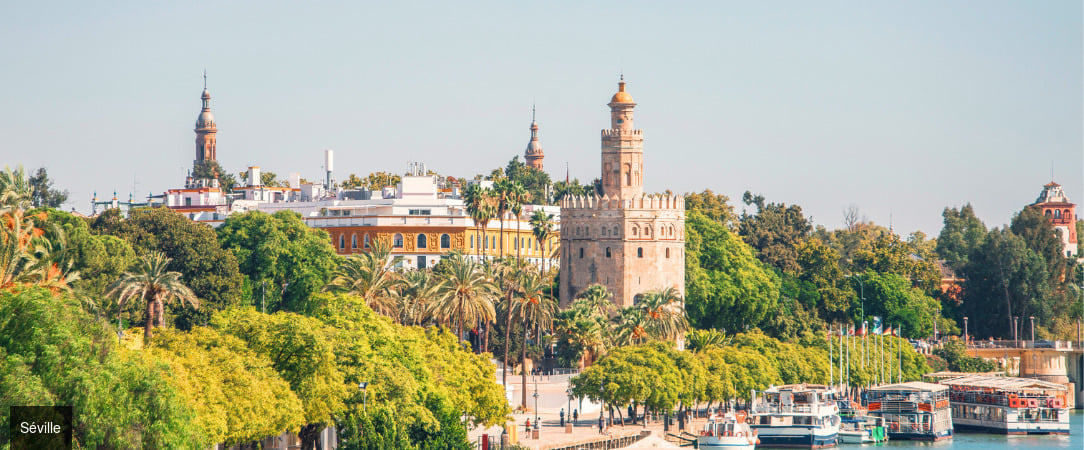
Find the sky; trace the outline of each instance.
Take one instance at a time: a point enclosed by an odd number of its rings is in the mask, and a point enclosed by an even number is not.
[[[93,194],[143,197],[181,186],[195,156],[195,125],[205,69],[217,125],[217,159],[231,173],[255,164],[282,177],[294,171],[309,179],[322,179],[323,149],[334,149],[336,179],[378,171],[406,172],[408,161],[419,161],[442,174],[468,178],[504,165],[528,144],[532,105],[536,105],[546,169],[555,180],[570,175],[588,182],[600,174],[600,130],[609,127],[608,102],[622,73],[637,104],[635,126],[644,130],[645,191],[711,191],[726,195],[740,212],[742,193],[750,190],[773,202],[800,205],[818,226],[842,228],[843,209],[855,204],[866,218],[905,234],[918,230],[935,237],[940,231],[942,209],[970,202],[989,228],[1007,223],[1054,178],[1075,203],[1084,199],[1084,91],[1081,1],[1049,1],[771,2],[704,1],[542,2],[4,2],[0,7],[0,164],[46,167],[57,186],[71,191],[68,207],[88,214]]]

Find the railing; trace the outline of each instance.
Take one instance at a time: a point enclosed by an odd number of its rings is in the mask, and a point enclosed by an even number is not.
[[[967,346],[968,348],[983,349],[1039,349],[1062,350],[1072,351],[1081,349],[1081,344],[1073,341],[1028,340],[970,340]]]

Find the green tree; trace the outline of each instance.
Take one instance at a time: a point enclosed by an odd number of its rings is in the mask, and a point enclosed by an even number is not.
[[[947,370],[958,372],[992,372],[997,370],[1000,366],[995,362],[968,356],[963,342],[957,339],[950,339],[943,343],[942,347],[934,349],[933,353],[944,360],[947,364]]]
[[[689,321],[699,328],[713,328],[735,331],[759,325],[772,312],[776,310],[779,297],[779,281],[776,275],[755,257],[751,248],[718,222],[713,221],[696,211],[690,211],[686,219],[686,293],[685,306]]]
[[[937,239],[936,253],[951,267],[958,270],[962,269],[969,261],[970,254],[980,247],[985,240],[987,233],[986,225],[977,217],[971,204],[967,203],[959,209],[946,207],[943,212],[943,227]]]
[[[175,298],[180,303],[187,303],[198,310],[199,302],[194,293],[182,282],[180,273],[167,270],[171,260],[159,251],[143,256],[131,270],[121,275],[110,287],[107,294],[116,297],[121,307],[127,300],[136,299],[145,304],[144,340],[150,340],[155,320],[158,327],[165,327],[165,305]]]
[[[56,295],[44,288],[0,289],[0,420],[8,421],[9,407],[19,405],[71,405],[76,412],[74,416],[73,441],[84,448],[206,448],[212,442],[201,442],[193,413],[182,395],[167,380],[168,368],[157,359],[118,347],[113,332],[84,312],[72,294],[63,292]],[[0,439],[7,440],[8,427],[0,428]]]
[[[756,250],[757,257],[762,261],[784,272],[794,273],[798,270],[797,255],[797,246],[812,232],[812,224],[803,214],[800,206],[771,203],[766,204],[762,196],[754,196],[747,190],[742,199],[746,205],[756,205],[757,210],[756,214],[743,213],[738,227],[739,233],[744,241]]]
[[[527,340],[529,330],[534,329],[536,341],[541,341],[541,331],[551,329],[557,310],[556,304],[547,293],[547,280],[542,276],[525,270],[517,279],[517,286],[510,308],[510,315],[523,325],[523,341],[521,355],[521,367],[526,368]],[[521,371],[522,396],[521,405],[527,407],[526,382],[526,369]]]
[[[817,294],[814,305],[802,300],[802,304],[807,307],[815,307],[820,317],[830,320],[841,320],[847,317],[850,308],[849,299],[853,293],[845,282],[843,271],[839,264],[840,256],[834,249],[826,245],[819,239],[815,237],[811,237],[802,242],[798,248],[798,263],[801,269],[798,280],[812,284],[815,288]]]
[[[530,167],[521,162],[517,154],[509,162],[504,171],[505,176],[513,182],[523,186],[530,198],[539,204],[547,204],[547,194],[552,185],[549,175],[544,171]]]
[[[179,305],[174,309],[167,309],[166,314],[174,316],[175,326],[182,329],[205,323],[214,312],[243,302],[245,295],[243,290],[244,278],[239,272],[237,260],[233,254],[220,246],[214,230],[204,224],[193,222],[183,215],[165,208],[141,208],[130,211],[127,219],[121,219],[115,210],[99,215],[91,224],[91,230],[98,235],[108,234],[116,236],[127,241],[138,254],[142,255],[157,251],[163,252],[171,261],[167,270],[182,273],[181,282],[192,290],[201,301],[199,310],[185,308]]]
[[[212,321],[212,327],[220,333],[241,339],[249,349],[267,359],[281,378],[286,381],[302,404],[304,424],[299,432],[303,448],[311,448],[319,432],[345,410],[343,402],[347,388],[343,374],[336,362],[334,332],[316,319],[286,312],[265,315],[250,309],[246,310],[231,310],[216,314]]]
[[[1040,326],[1047,323],[1053,314],[1052,305],[1047,299],[1051,289],[1048,269],[1044,258],[1028,247],[1027,242],[1007,228],[1001,229],[995,228],[989,232],[982,246],[969,256],[969,262],[965,269],[964,297],[959,314],[970,316],[970,332],[977,336],[993,336],[1014,338],[1012,316],[1024,317],[1035,316]]]
[[[331,244],[330,238],[325,231],[308,227],[297,213],[283,210],[271,215],[257,211],[231,215],[217,230],[218,239],[221,245],[232,252],[238,260],[240,272],[248,277],[253,296],[253,304],[260,306],[264,295],[270,292],[269,311],[283,310],[304,313],[311,307],[307,303],[312,294],[323,288],[328,282],[334,269],[339,266],[340,260]]]
[[[12,209],[29,210],[33,205],[33,187],[29,182],[24,169],[21,165],[13,169],[9,166],[5,165],[3,171],[0,171],[0,212],[4,212]]]
[[[61,229],[67,240],[67,257],[72,261],[72,270],[78,271],[79,279],[72,284],[91,297],[103,297],[107,287],[137,261],[135,252],[128,242],[111,235],[93,235],[87,221],[66,212],[52,209],[44,209],[48,221]]]
[[[251,442],[286,431],[296,432],[303,419],[302,405],[288,383],[279,377],[266,358],[255,355],[239,338],[220,334],[207,327],[197,327],[189,332],[166,331],[155,336],[143,351],[167,363],[169,368],[167,378],[186,397],[186,402],[195,412],[195,424],[200,431],[200,442],[207,444],[222,443],[229,445]]]
[[[548,247],[552,238],[558,236],[558,232],[554,228],[554,214],[548,214],[541,210],[536,210],[532,215],[529,222],[531,224],[533,233],[542,250],[542,256],[541,273],[546,274],[546,263],[554,249]]]
[[[913,287],[910,281],[902,276],[892,273],[878,273],[870,271],[861,275],[866,299],[865,304],[866,316],[883,316],[885,323],[901,326],[901,335],[911,338],[925,338],[933,335],[935,319],[941,333],[952,333],[956,325],[939,315],[939,302],[929,296],[921,289]]]
[[[490,221],[496,213],[495,197],[492,190],[488,188],[483,188],[478,184],[473,184],[464,193],[464,203],[468,213],[482,237],[481,242],[477,242],[477,249],[478,257],[481,258],[483,249],[488,246],[488,241],[486,230]]]
[[[29,176],[27,181],[30,186],[32,194],[31,201],[34,207],[41,207],[58,208],[67,200],[70,193],[66,190],[53,189],[53,181],[49,178],[46,168],[42,167],[37,169],[34,174]]]
[[[729,198],[721,194],[717,194],[710,189],[706,189],[700,193],[690,192],[684,194],[686,211],[696,210],[708,218],[724,225],[733,232],[738,224],[739,218],[734,211],[734,207],[729,204]]]
[[[872,270],[881,273],[890,273],[899,275],[908,279],[916,286],[928,292],[934,292],[938,285],[940,278],[940,271],[936,264],[936,256],[930,247],[924,243],[923,235],[917,235],[909,241],[902,241],[899,236],[891,233],[883,233],[874,239],[864,241],[854,255],[854,268],[858,271]]]

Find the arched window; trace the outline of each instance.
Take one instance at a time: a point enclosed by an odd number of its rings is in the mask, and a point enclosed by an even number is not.
[[[651,234],[651,228],[649,227],[644,227],[644,236],[650,238]]]
[[[1046,210],[1045,213],[1046,216],[1049,217],[1051,216],[1051,212],[1050,210]]]
[[[1065,209],[1067,210],[1064,210],[1063,218],[1067,220],[1071,220],[1073,219],[1071,211],[1069,209]]]
[[[643,258],[643,248],[641,247],[637,249],[637,254],[638,258]]]
[[[590,235],[590,227],[588,226],[586,227],[585,228],[585,236],[589,237]]]
[[[363,245],[365,249],[369,249],[370,245],[370,238],[367,232],[363,236]]]
[[[602,231],[602,236],[606,236],[607,234],[607,228],[603,227],[601,233]]]
[[[616,237],[619,236],[619,228],[616,226],[615,226],[613,231],[613,235]]]
[[[581,260],[584,256],[584,249],[581,247],[579,250],[579,258],[581,258]]]
[[[450,236],[447,234],[442,234],[440,240],[440,245],[442,249],[446,249],[450,248]]]
[[[612,257],[611,256],[611,249],[608,247],[606,247],[605,252],[605,256],[608,258]]]
[[[396,233],[393,238],[393,247],[396,248],[402,248],[403,246],[403,238],[402,234]]]
[[[470,248],[475,248],[475,236],[471,235],[470,238]]]
[[[1054,219],[1060,219],[1061,217],[1061,211],[1059,210],[1055,210],[1054,213]]]
[[[668,258],[670,257],[670,249],[668,248],[666,249],[665,250],[665,257]]]
[[[355,234],[352,234],[351,239],[351,249],[355,251],[358,247],[357,237],[355,232]]]
[[[427,247],[427,238],[425,234],[419,234],[417,237],[417,248],[422,249]]]
[[[345,236],[341,234],[340,233],[339,240],[339,249],[341,250],[345,249]]]
[[[634,227],[633,226],[632,231],[633,236],[638,236],[638,227]]]

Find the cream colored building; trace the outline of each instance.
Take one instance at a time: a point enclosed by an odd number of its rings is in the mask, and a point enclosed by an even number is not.
[[[632,306],[638,295],[647,291],[674,287],[684,296],[684,225],[685,217],[683,196],[647,195],[643,194],[643,131],[633,127],[633,111],[636,105],[621,79],[619,90],[608,105],[611,111],[611,128],[602,130],[601,158],[603,197],[566,197],[561,201],[560,294],[562,305],[567,305],[578,294],[592,284],[604,284],[613,294],[615,303],[620,307]]]

